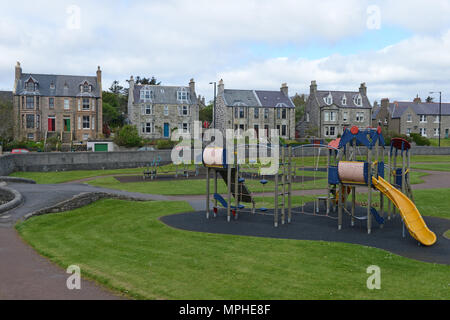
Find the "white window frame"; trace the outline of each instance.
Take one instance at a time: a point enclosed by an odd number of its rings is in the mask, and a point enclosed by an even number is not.
[[[426,128],[420,128],[419,131],[421,136],[423,137],[427,137]]]
[[[434,136],[437,136],[435,137],[439,136],[439,128],[434,128]]]
[[[420,123],[427,123],[427,116],[425,115],[420,115]]]
[[[147,115],[152,115],[153,113],[153,106],[150,104],[145,104],[144,109],[144,114]]]
[[[70,110],[70,104],[69,99],[65,98],[64,101],[64,110]]]
[[[183,116],[189,116],[189,107],[188,105],[184,105],[183,104],[182,109],[181,111]]]
[[[163,113],[164,111],[164,116],[168,116],[169,114],[169,109],[168,105],[166,105],[165,104],[164,109]]]
[[[343,121],[346,122],[348,121],[348,112],[346,111],[344,112],[343,113]]]
[[[84,115],[86,116],[82,116],[82,126],[83,130],[89,130],[91,129],[91,125],[90,123],[91,119],[89,115]],[[86,123],[87,125],[89,127],[86,127]]]
[[[411,114],[407,114],[407,122],[410,123],[412,122],[412,115]]]
[[[336,120],[336,112],[334,111],[330,111],[330,122],[335,122]]]
[[[435,119],[434,123],[440,123],[440,117],[438,114],[436,117],[435,115]]]

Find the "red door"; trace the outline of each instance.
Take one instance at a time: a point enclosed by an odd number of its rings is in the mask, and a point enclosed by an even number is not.
[[[55,131],[55,119],[53,118],[48,118],[48,131],[52,132]]]

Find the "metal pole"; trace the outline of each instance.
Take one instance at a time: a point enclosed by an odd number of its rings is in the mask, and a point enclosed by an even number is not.
[[[231,202],[232,204],[231,197],[231,164],[228,164],[227,171],[227,194],[228,198],[227,215],[227,221],[230,222],[231,218],[230,219],[231,213]]]
[[[367,213],[367,233],[370,234],[371,232],[372,223],[371,218],[371,210],[372,192],[371,188],[372,180],[371,182],[372,168],[372,162],[371,164],[372,158],[372,151],[369,147],[368,150],[368,155],[367,159],[368,163],[368,194]]]
[[[277,172],[276,171],[274,179],[275,181],[275,191],[274,208],[274,226],[277,227],[278,227],[278,177],[278,169]]]
[[[286,185],[285,172],[286,167],[285,164],[285,148],[286,147],[282,146],[282,212],[281,210],[282,215],[282,219],[281,223],[284,224],[285,224],[285,195],[286,191],[285,186]]]
[[[210,169],[211,168],[207,167],[206,174],[206,218],[209,219],[210,205],[210,190],[209,192],[210,186]]]
[[[292,190],[292,146],[289,146],[288,157],[289,157],[288,168],[288,223],[291,223],[292,217],[292,200],[291,196]]]
[[[441,147],[441,121],[442,123],[441,118],[441,93],[443,92],[439,92],[440,96],[439,107],[439,147]]]
[[[218,189],[217,178],[217,170],[214,170],[214,194],[217,194]],[[218,203],[216,198],[214,202],[215,208],[218,208]],[[216,217],[216,215],[214,212],[214,217]]]

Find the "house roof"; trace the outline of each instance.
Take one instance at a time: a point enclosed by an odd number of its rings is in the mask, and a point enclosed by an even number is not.
[[[378,114],[381,109],[381,106],[379,105],[375,106],[372,109],[372,120],[376,120]]]
[[[320,106],[328,105],[325,103],[325,98],[331,94],[333,102],[333,104],[341,108],[372,108],[367,96],[361,95],[362,101],[361,106],[355,104],[354,98],[361,93],[358,91],[337,91],[321,90],[316,91],[316,96],[319,101]],[[346,98],[346,102],[345,106],[342,102],[344,97]]]
[[[226,105],[230,107],[236,106],[259,107],[282,108],[295,108],[295,106],[290,98],[286,96],[283,92],[279,91],[259,90],[245,90],[229,89],[225,89],[223,95],[224,100]]]
[[[60,75],[34,74],[23,73],[20,78],[17,84],[16,93],[18,95],[29,95],[52,96],[71,96],[69,97],[77,96],[100,97],[100,86],[98,85],[96,76],[82,76]],[[38,83],[38,87],[36,91],[27,91],[25,84],[30,79]],[[86,93],[80,91],[80,86],[86,82],[92,86],[92,92]]]
[[[199,103],[196,96],[191,94],[188,101],[182,101],[178,100],[177,91],[183,91],[190,92],[190,86],[172,86],[150,85],[135,85],[133,95],[135,104],[146,102],[149,102],[157,104],[190,104],[190,105]],[[141,101],[140,96],[140,92],[142,88],[152,91],[152,96],[150,100]]]
[[[392,118],[400,118],[403,114],[409,107],[418,115],[439,115],[439,103],[427,103],[423,102],[419,103],[411,102],[394,102],[389,104],[389,111]],[[450,115],[450,103],[442,103],[441,108],[441,115],[446,115],[446,116]]]

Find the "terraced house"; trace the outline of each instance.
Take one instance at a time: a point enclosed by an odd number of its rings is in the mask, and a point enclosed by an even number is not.
[[[172,131],[175,129],[179,129],[186,133],[192,133],[194,122],[199,120],[199,102],[195,90],[195,81],[191,79],[188,86],[174,86],[146,85],[136,84],[132,76],[129,81],[128,118],[132,124],[137,126],[141,137],[149,139],[169,139]]]
[[[262,90],[251,90],[225,89],[223,80],[219,80],[216,107],[216,128],[221,130],[224,135],[226,129],[242,130],[255,129],[258,134],[260,129],[267,135],[271,135],[269,130],[278,129],[280,136],[287,139],[295,139],[295,106],[290,98],[288,94],[288,88],[286,84],[282,84],[281,89],[276,91]]]
[[[15,80],[13,93],[14,135],[17,140],[26,139],[35,141],[44,140],[51,136],[59,136],[64,144],[69,145],[74,141],[85,143],[89,139],[97,139],[102,132],[102,73],[99,66],[95,76],[80,76],[23,73],[19,61],[15,68]]]
[[[302,119],[297,125],[297,129],[301,137],[308,136],[314,136],[324,138],[335,138],[342,133],[347,127],[356,126],[366,128],[371,125],[371,111],[372,107],[367,96],[367,87],[363,82],[358,91],[347,91],[317,90],[317,81],[311,81],[310,90],[310,94],[306,103],[304,115]]]
[[[450,103],[441,103],[441,118],[439,112],[439,103],[429,102],[431,103],[423,102],[417,97],[412,101],[398,101],[390,102],[389,99],[382,99],[380,105],[373,108],[372,121],[373,125],[380,125],[387,130],[402,134],[410,135],[412,133],[417,133],[429,138],[439,138],[439,122],[441,122],[441,138],[449,138],[450,128]]]

